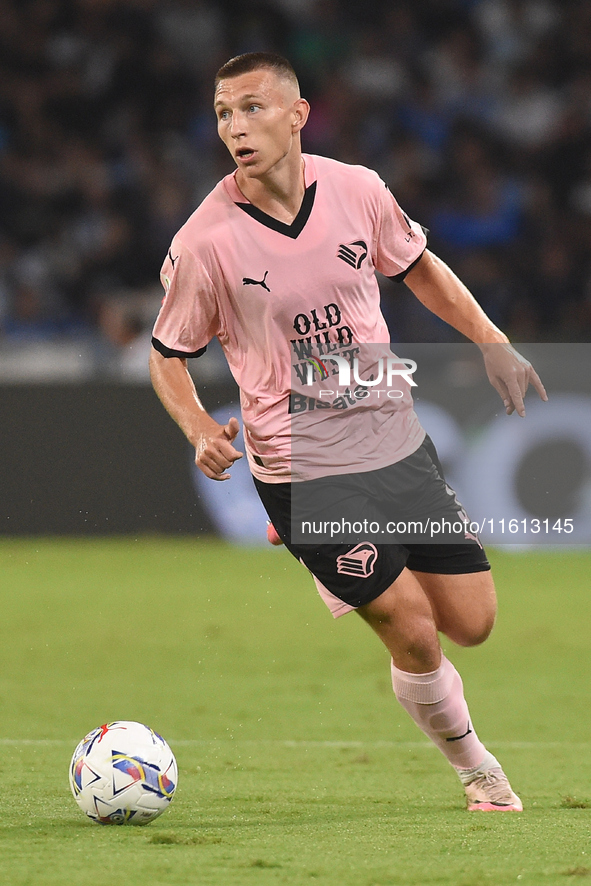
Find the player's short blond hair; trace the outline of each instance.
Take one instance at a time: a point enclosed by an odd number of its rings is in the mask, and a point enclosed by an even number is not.
[[[288,60],[279,54],[270,52],[250,52],[236,56],[225,63],[217,72],[214,85],[216,89],[221,80],[263,69],[268,69],[273,71],[279,76],[287,80],[299,91],[299,83],[294,68]]]

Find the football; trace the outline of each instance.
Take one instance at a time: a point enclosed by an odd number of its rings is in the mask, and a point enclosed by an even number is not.
[[[114,721],[98,727],[87,734],[75,749],[69,769],[70,786],[75,799],[82,811],[93,820],[102,824],[147,824],[167,809],[174,795],[178,779],[176,760],[168,744],[161,736],[145,725],[131,721]]]

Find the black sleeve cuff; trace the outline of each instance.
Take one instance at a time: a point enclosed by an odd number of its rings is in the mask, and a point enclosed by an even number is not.
[[[167,358],[171,357],[175,357],[183,359],[186,358],[196,358],[205,353],[207,346],[205,346],[193,352],[186,352],[169,348],[153,336],[152,338],[152,346],[163,356]]]
[[[389,277],[389,279],[400,282],[404,280],[407,275],[418,263],[424,255],[425,249],[403,272],[396,275]]]

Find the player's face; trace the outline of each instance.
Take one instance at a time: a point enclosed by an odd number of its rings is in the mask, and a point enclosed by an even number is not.
[[[260,178],[282,164],[287,158],[299,155],[299,139],[297,135],[307,119],[308,103],[300,98],[294,85],[266,68],[219,81],[216,89],[214,106],[218,123],[218,133],[233,157],[242,175],[249,178]]]

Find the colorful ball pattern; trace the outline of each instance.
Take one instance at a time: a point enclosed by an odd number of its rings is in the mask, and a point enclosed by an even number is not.
[[[178,780],[178,772],[175,758],[167,742],[157,733],[145,725],[132,721],[112,721],[89,732],[76,747],[71,761],[69,773],[70,786],[75,799],[82,811],[96,822],[103,824],[147,824],[166,810],[174,795]]]

